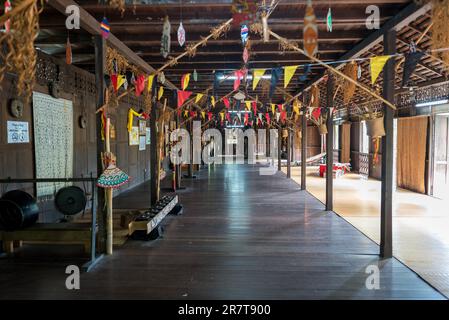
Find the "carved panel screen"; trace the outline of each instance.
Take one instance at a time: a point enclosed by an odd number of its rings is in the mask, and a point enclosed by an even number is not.
[[[35,151],[36,173],[36,178],[71,178],[73,174],[73,106],[71,101],[63,99],[56,99],[48,95],[36,92],[33,92],[33,104]],[[65,183],[38,183],[36,188],[38,197],[53,196],[57,190],[66,185]]]

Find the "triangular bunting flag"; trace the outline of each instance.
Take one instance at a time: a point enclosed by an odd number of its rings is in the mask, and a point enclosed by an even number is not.
[[[181,79],[181,86],[182,90],[185,90],[188,86],[190,79],[190,73],[186,73],[188,74],[184,74]]]
[[[275,110],[276,106],[275,104],[271,104],[271,109],[273,116],[276,112]]]
[[[271,99],[275,91],[275,89],[280,78],[282,71],[282,69],[280,68],[274,68],[273,70],[272,68],[271,78],[271,82],[270,87],[269,96]]]
[[[253,114],[256,115],[257,111],[257,103],[256,101],[252,101]]]
[[[157,100],[158,99],[159,101],[162,97],[164,92],[164,87],[162,86],[160,86],[158,92]]]
[[[203,120],[205,120],[206,114],[206,112],[205,111],[201,111],[201,116]]]
[[[198,93],[196,96],[195,103],[197,103],[201,100],[204,95],[205,94]]]
[[[374,84],[382,71],[386,63],[391,57],[392,56],[377,56],[370,59],[371,77],[371,83]]]
[[[405,55],[404,69],[403,74],[402,87],[406,87],[407,86],[411,76],[416,68],[418,63],[424,55],[424,53],[422,52],[412,52]]]
[[[184,103],[190,96],[193,93],[189,91],[184,91],[178,90],[177,93],[177,103],[178,107],[181,107]]]
[[[245,109],[248,111],[252,110],[251,109],[251,101],[245,101]]]
[[[216,103],[215,98],[214,96],[209,97],[211,98],[211,101],[212,107],[215,107]]]
[[[278,112],[276,112],[276,121],[279,122],[280,116],[281,114]]]
[[[138,75],[135,84],[136,96],[140,96],[144,89],[145,85],[145,79],[144,75]]]
[[[154,74],[149,76],[148,75],[147,82],[147,91],[150,92],[152,91],[153,83],[155,75]]]
[[[222,100],[226,108],[229,109],[230,107],[230,102],[228,98],[226,97],[225,96]]]
[[[304,73],[298,77],[301,82],[305,82],[306,81],[311,70],[311,65],[306,65],[304,68]]]
[[[298,65],[294,66],[288,66],[284,67],[284,88],[287,88],[288,85],[295,73],[298,67]]]
[[[320,117],[321,113],[321,108],[315,108],[312,112],[313,119],[314,117],[317,121],[319,117]]]
[[[254,91],[258,84],[261,78],[262,78],[266,71],[266,69],[255,69],[253,72],[253,91]]]

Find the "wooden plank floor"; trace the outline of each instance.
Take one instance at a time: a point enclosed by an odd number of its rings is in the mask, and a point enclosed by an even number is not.
[[[201,170],[197,179],[182,181],[187,188],[179,193],[185,211],[183,216],[170,216],[165,222],[165,237],[152,242],[130,241],[116,250],[114,255],[106,258],[92,272],[81,275],[81,289],[77,291],[65,290],[65,265],[78,261],[60,257],[64,254],[54,252],[46,258],[41,250],[32,258],[33,248],[24,247],[18,259],[0,259],[0,298],[68,298],[91,299],[99,298],[148,299],[442,299],[443,297],[411,271],[395,259],[381,260],[378,256],[378,246],[344,220],[331,212],[325,212],[321,203],[308,193],[300,191],[297,184],[280,173],[273,176],[259,176],[257,166],[239,165],[223,165]],[[369,265],[377,265],[380,270],[380,290],[368,290],[364,284],[368,275],[364,272]],[[116,199],[117,205],[128,200],[125,194]]]
[[[449,297],[449,219],[448,212],[449,200],[443,200],[402,189],[397,189],[394,194],[393,201],[393,252],[394,256],[409,267],[447,297]],[[374,179],[365,180],[355,173],[349,173],[338,179],[334,179],[334,211],[374,241],[380,244],[380,196],[381,182]],[[307,190],[320,201],[325,202],[325,179],[318,176],[318,167],[307,167]],[[299,167],[294,167],[292,171],[292,179],[300,184],[301,176]],[[283,172],[286,173],[286,168],[282,168]]]

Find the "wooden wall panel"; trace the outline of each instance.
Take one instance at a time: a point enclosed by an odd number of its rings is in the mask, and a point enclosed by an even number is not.
[[[308,126],[307,129],[307,158],[317,155],[321,153],[321,137],[319,133],[318,128],[314,125],[312,126]]]
[[[96,177],[96,141],[95,114],[96,108],[95,103],[96,99],[94,75],[72,66],[68,66],[63,62],[39,53],[38,72],[38,80],[34,90],[48,95],[48,77],[56,76],[52,70],[57,70],[56,65],[58,65],[63,75],[60,85],[61,89],[61,97],[73,101],[74,141],[74,177],[88,177],[91,173]],[[31,178],[35,176],[33,140],[32,108],[31,104],[25,107],[24,116],[20,119],[14,119],[7,113],[7,102],[17,95],[13,86],[14,77],[7,75],[4,79],[0,93],[0,178],[10,177],[15,178]],[[142,105],[142,102],[133,96],[120,102],[118,108],[112,112],[117,136],[112,142],[111,148],[116,152],[118,166],[132,177],[132,183],[124,186],[113,193],[116,195],[143,182],[150,175],[145,175],[145,168],[149,167],[148,151],[138,151],[138,146],[129,146],[126,126],[128,107]],[[25,144],[7,144],[6,133],[6,120],[29,121],[30,137],[31,143]],[[60,217],[55,211],[52,199],[40,205],[43,212],[40,216],[40,221],[54,221]],[[34,185],[9,185],[7,190],[16,189],[22,189],[35,195]],[[88,121],[87,128],[83,129],[79,127],[79,116],[86,114]],[[88,192],[91,188],[86,186]],[[81,182],[80,187],[84,188]],[[5,188],[0,188],[1,192]]]

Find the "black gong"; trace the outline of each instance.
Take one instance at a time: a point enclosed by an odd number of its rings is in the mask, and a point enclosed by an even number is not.
[[[0,229],[11,230],[15,230],[31,226],[38,220],[39,212],[39,208],[35,199],[29,194],[20,190],[13,190],[4,194],[2,198],[0,198]]]
[[[57,193],[55,197],[55,203],[56,207],[59,211],[65,215],[74,215],[84,210],[87,202],[86,196],[83,190],[76,186],[69,186],[60,189]]]

